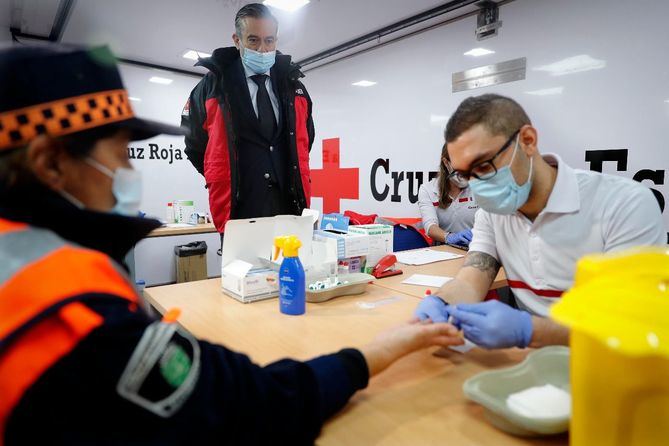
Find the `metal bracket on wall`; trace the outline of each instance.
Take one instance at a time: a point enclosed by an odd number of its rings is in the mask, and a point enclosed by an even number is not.
[[[502,25],[502,21],[499,21],[499,7],[494,1],[482,1],[476,5],[481,8],[477,16],[477,27],[475,31],[478,41],[483,40],[497,35],[499,29]]]
[[[459,92],[521,80],[524,80],[526,75],[526,58],[524,57],[490,65],[478,67],[452,74],[452,92]]]

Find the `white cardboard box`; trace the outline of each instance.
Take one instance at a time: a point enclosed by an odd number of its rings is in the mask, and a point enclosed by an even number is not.
[[[225,290],[239,300],[243,302],[251,302],[277,296],[279,288],[278,283],[278,272],[268,268],[254,268],[253,264],[240,260],[235,260],[222,268],[222,285]]]
[[[314,257],[313,246],[313,215],[298,216],[288,215],[281,216],[240,220],[230,220],[226,223],[223,243],[221,268],[221,283],[223,291],[230,296],[242,302],[246,303],[278,296],[278,282],[273,289],[272,277],[276,277],[277,265],[272,263],[273,245],[275,236],[296,235],[302,243],[299,253],[299,257],[306,270],[314,261],[323,262],[324,258],[320,251]],[[335,259],[330,259],[331,263],[336,264]]]
[[[353,225],[349,227],[349,234],[357,234],[366,235],[369,240],[369,249],[364,270],[364,272],[369,273],[382,257],[393,252],[393,227],[389,225],[377,224],[371,224],[367,225]]]
[[[369,251],[369,236],[362,234],[346,233],[324,230],[315,230],[313,236],[314,240],[321,241],[329,239],[334,239],[337,243],[337,259],[343,259],[353,257],[366,256]]]

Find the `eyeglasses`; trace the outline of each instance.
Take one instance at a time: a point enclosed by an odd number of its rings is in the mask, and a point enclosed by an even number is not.
[[[448,179],[454,178],[461,181],[469,181],[471,177],[473,177],[479,180],[489,180],[497,174],[497,168],[494,163],[494,160],[508,148],[519,133],[521,129],[517,129],[509,138],[500,149],[496,152],[494,156],[473,166],[467,171],[462,171],[454,170],[448,175]]]

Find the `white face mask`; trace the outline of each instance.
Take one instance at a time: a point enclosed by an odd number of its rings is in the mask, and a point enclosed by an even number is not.
[[[85,162],[103,174],[112,179],[112,192],[116,200],[116,204],[109,212],[129,216],[138,216],[142,192],[142,183],[141,172],[131,169],[120,167],[113,171],[92,158],[88,157]]]

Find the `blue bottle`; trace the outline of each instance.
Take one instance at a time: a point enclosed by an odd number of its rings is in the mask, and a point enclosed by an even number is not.
[[[280,266],[279,275],[279,297],[280,311],[285,314],[292,315],[300,315],[305,313],[305,274],[304,269],[298,256],[298,250],[301,246],[301,242],[295,235],[275,237],[275,260],[280,249],[283,253],[284,259]]]

